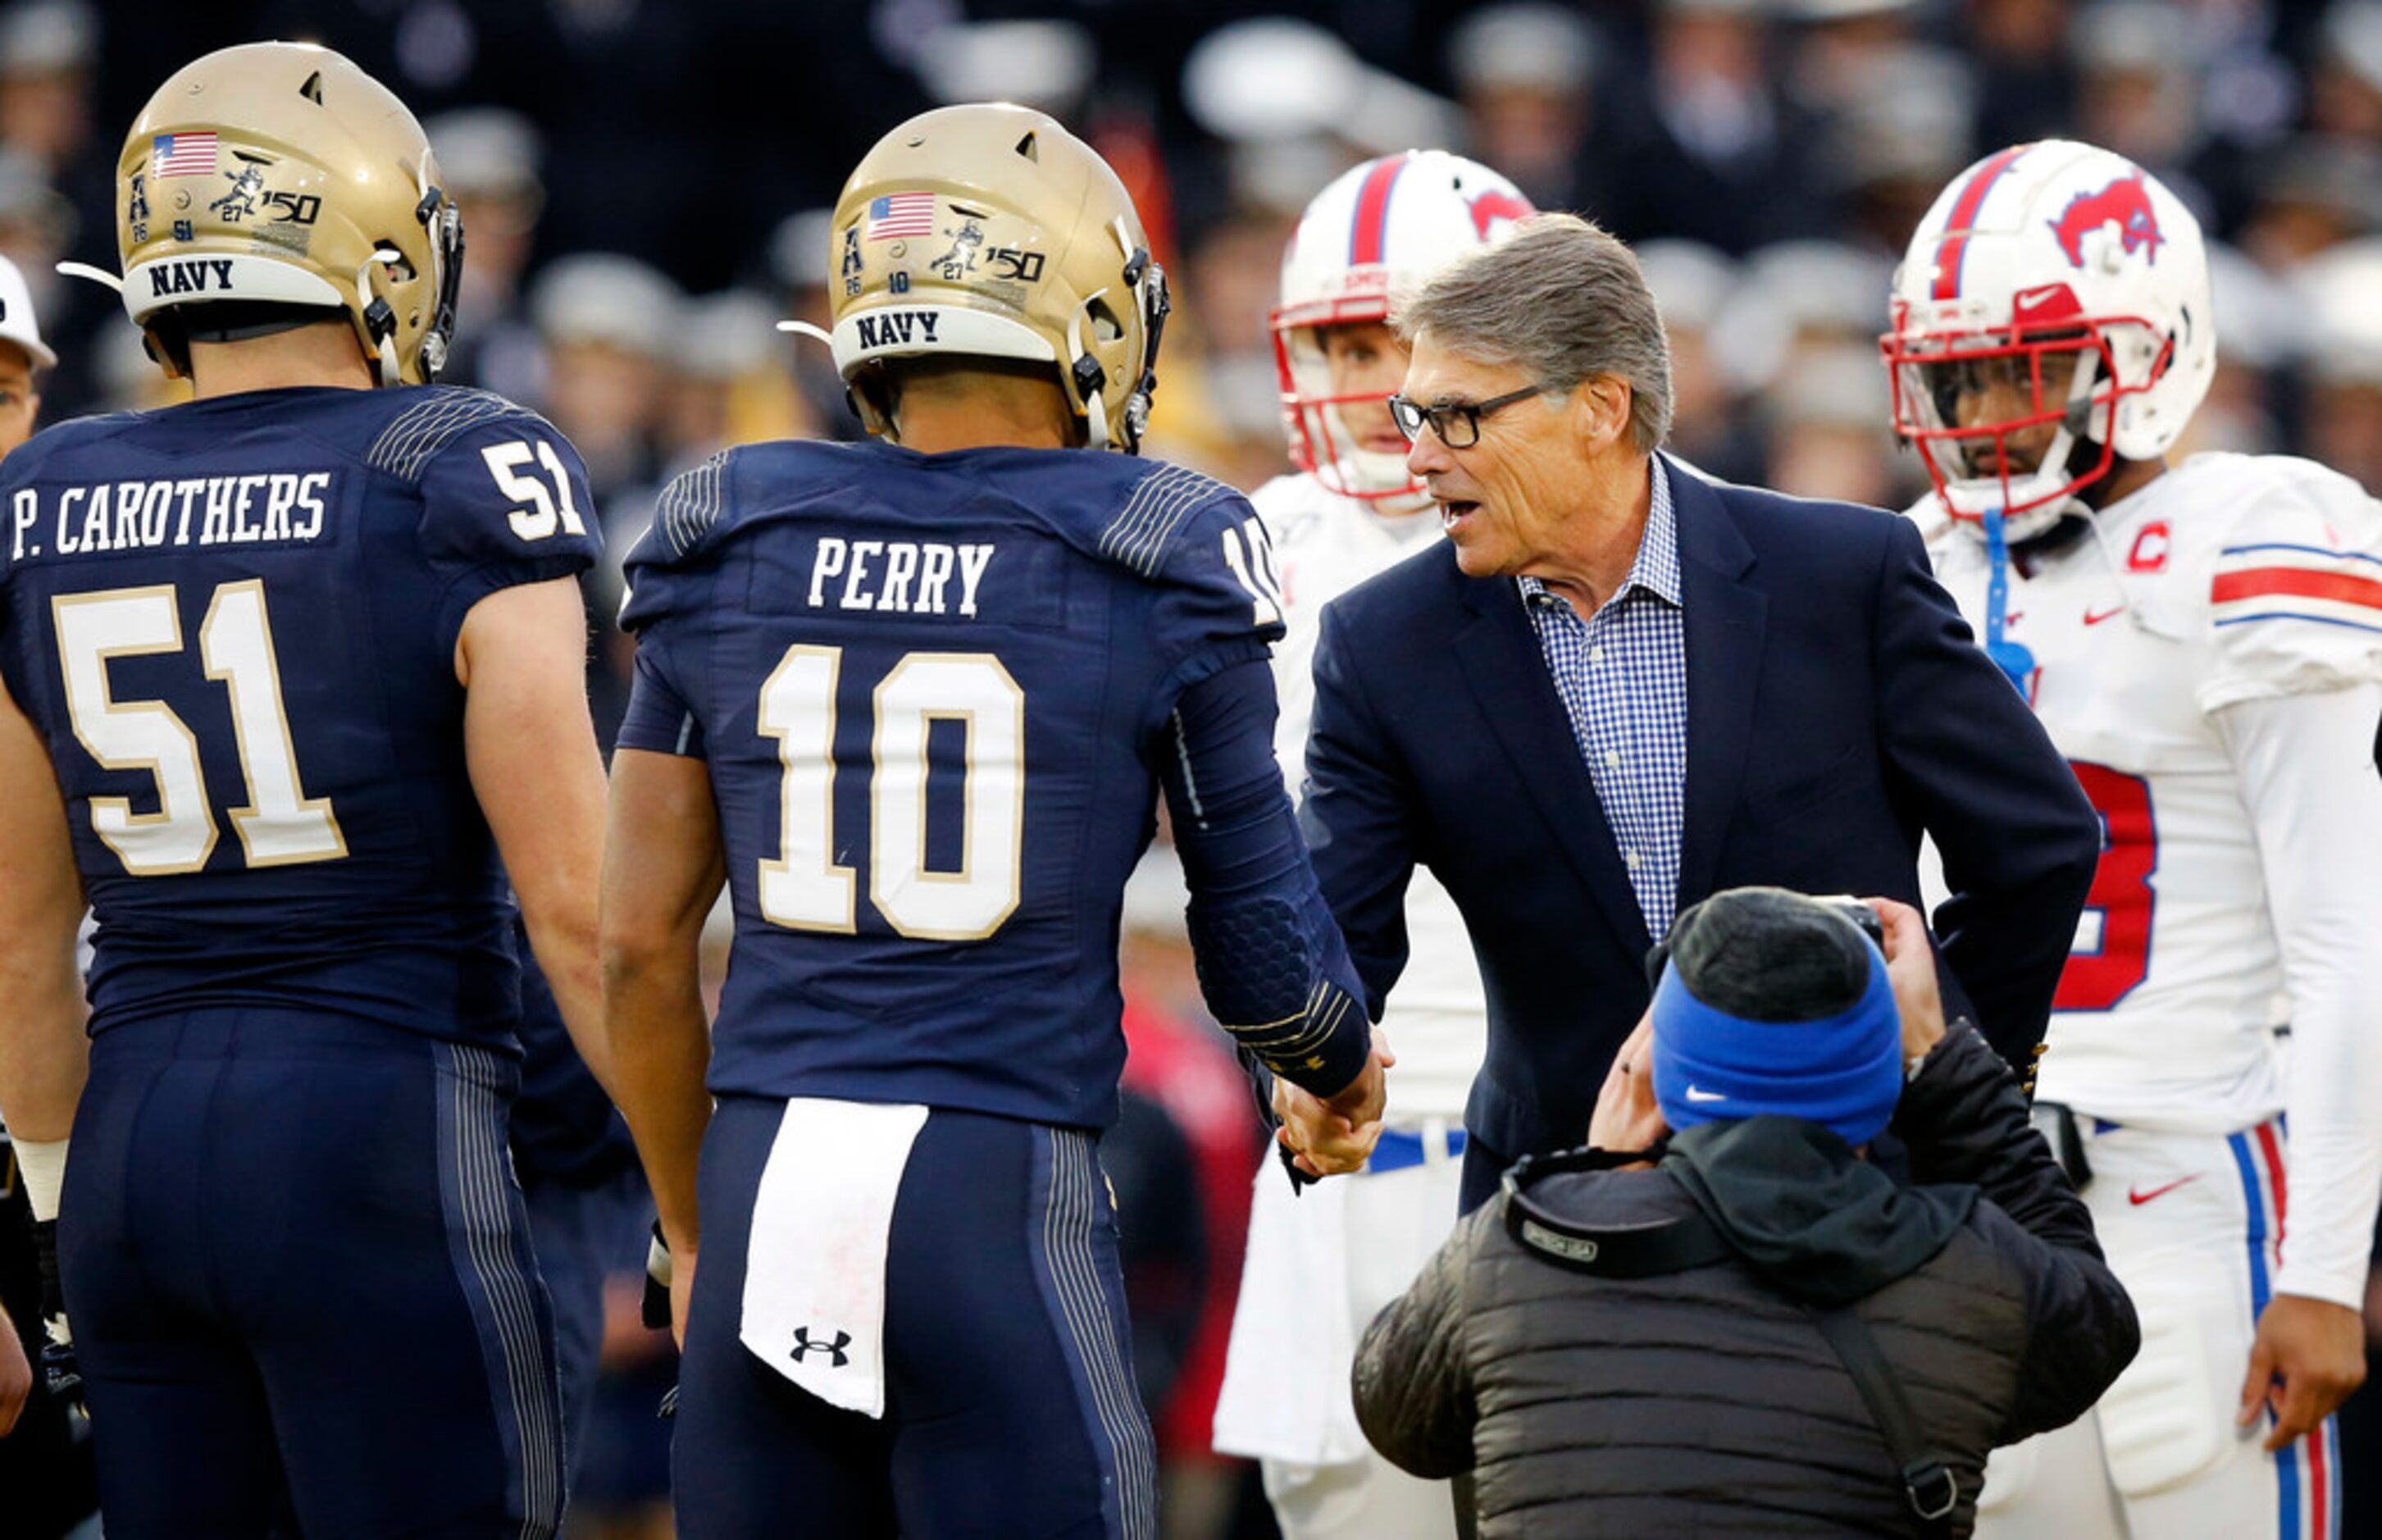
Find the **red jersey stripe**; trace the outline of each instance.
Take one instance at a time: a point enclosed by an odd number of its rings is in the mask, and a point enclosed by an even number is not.
[[[2221,603],[2270,596],[2283,596],[2321,599],[2382,610],[2382,581],[2341,573],[2294,567],[2265,567],[2218,573],[2212,583],[2212,601]]]
[[[2273,1122],[2259,1125],[2256,1134],[2273,1188],[2277,1241],[2279,1245],[2287,1231],[2287,1178],[2284,1161]]]
[[[2321,1540],[2329,1540],[2333,1533],[2329,1521],[2328,1507],[2331,1492],[2330,1473],[2327,1469],[2327,1448],[2329,1423],[2320,1424],[2303,1439],[2307,1452],[2312,1523],[2310,1533]]]

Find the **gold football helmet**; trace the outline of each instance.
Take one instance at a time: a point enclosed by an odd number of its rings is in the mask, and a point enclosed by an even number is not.
[[[1047,114],[1003,103],[943,107],[915,117],[880,140],[850,176],[834,212],[829,257],[835,289],[831,346],[840,371],[870,432],[890,436],[893,429],[868,376],[886,360],[922,355],[979,356],[1050,363],[1092,449],[1138,450],[1156,381],[1154,363],[1169,302],[1163,272],[1150,255],[1142,224],[1124,186],[1099,154]]]
[[[464,249],[459,214],[442,191],[425,135],[398,97],[341,55],[316,45],[274,42],[224,48],[185,66],[158,89],[129,130],[117,170],[117,232],[124,307],[170,376],[188,372],[188,336],[221,320],[223,336],[269,330],[280,306],[323,307],[347,314],[382,385],[429,383],[445,365]]]

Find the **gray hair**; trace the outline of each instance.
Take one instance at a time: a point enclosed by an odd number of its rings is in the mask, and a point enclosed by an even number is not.
[[[1547,389],[1566,393],[1590,378],[1616,377],[1631,388],[1630,435],[1637,450],[1651,453],[1669,431],[1672,405],[1669,351],[1660,314],[1633,253],[1626,244],[1590,221],[1566,214],[1545,214],[1525,221],[1509,240],[1471,253],[1443,270],[1398,305],[1392,324],[1408,343],[1426,331],[1449,351],[1482,360],[1516,365]]]

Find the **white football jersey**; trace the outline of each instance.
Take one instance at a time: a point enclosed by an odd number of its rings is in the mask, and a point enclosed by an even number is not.
[[[1423,548],[1439,534],[1435,509],[1400,518],[1384,518],[1363,500],[1333,494],[1306,474],[1286,474],[1261,486],[1250,498],[1271,535],[1283,599],[1286,635],[1275,647],[1273,662],[1280,708],[1275,747],[1295,801],[1305,780],[1305,751],[1314,704],[1313,663],[1322,608],[1329,600]],[[1428,870],[1418,868],[1407,889],[1406,906],[1409,955],[1381,1023],[1398,1063],[1389,1073],[1389,1121],[1402,1127],[1427,1118],[1459,1118],[1486,1051],[1486,997],[1467,930],[1453,899]]]
[[[2040,719],[2105,820],[2106,844],[2069,961],[2057,989],[2038,1094],[2110,1121],[2181,1132],[2221,1133],[2253,1126],[2284,1108],[2284,1077],[2276,1029],[2290,1018],[2283,964],[2252,816],[2215,714],[2243,700],[2330,691],[2382,679],[2382,509],[2351,480],[2305,460],[2209,453],[2193,457],[2099,513],[2083,538],[2009,576],[2004,637],[2033,655],[2027,688]],[[1983,642],[1987,630],[1989,560],[1973,526],[1942,527],[1929,544],[1937,574]],[[1932,498],[1913,516],[1930,523]]]

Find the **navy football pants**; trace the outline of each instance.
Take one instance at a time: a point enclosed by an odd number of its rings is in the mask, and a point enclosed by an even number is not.
[[[703,1239],[681,1381],[672,1473],[680,1534],[706,1540],[805,1535],[914,1540],[1156,1536],[1155,1471],[1150,1429],[1135,1390],[1112,1209],[1091,1133],[937,1109],[917,1136],[896,1201],[887,1263],[887,1416],[878,1421],[818,1401],[753,1356],[738,1340],[749,1219],[784,1103],[733,1096],[721,1099],[705,1147],[700,1181]]]
[[[652,1201],[641,1175],[630,1169],[588,1182],[533,1175],[523,1186],[530,1232],[552,1313],[559,1381],[561,1416],[571,1490],[584,1463],[588,1429],[601,1359],[607,1278],[617,1274],[642,1275],[654,1214]]]
[[[563,1459],[548,1305],[533,1260],[505,1141],[515,1066],[495,1053],[343,1018],[279,1010],[221,1009],[122,1026],[99,1034],[75,1128],[59,1228],[66,1295],[87,1382],[109,1540],[253,1540],[285,1511],[307,1537],[509,1540],[552,1534],[562,1509]]]

